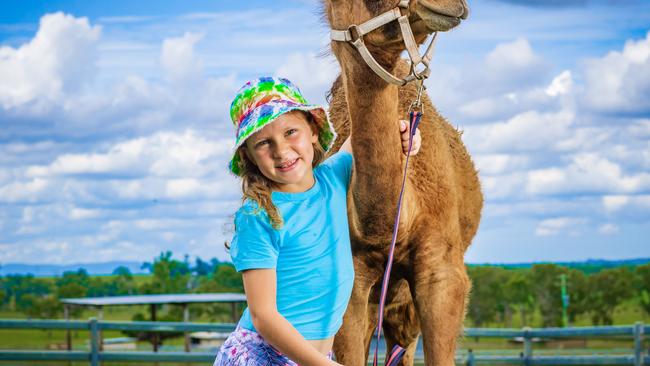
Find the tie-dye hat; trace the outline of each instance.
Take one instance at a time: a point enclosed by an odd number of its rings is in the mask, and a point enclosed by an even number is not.
[[[240,175],[241,171],[240,165],[241,159],[237,151],[247,138],[258,131],[281,115],[290,111],[297,110],[309,112],[313,117],[319,132],[319,142],[325,151],[329,150],[334,142],[336,134],[323,107],[316,105],[308,104],[297,87],[288,80],[283,78],[261,77],[261,78],[247,82],[237,93],[230,107],[230,116],[236,128],[236,143],[233,150],[233,156],[229,165],[230,170],[236,175]]]

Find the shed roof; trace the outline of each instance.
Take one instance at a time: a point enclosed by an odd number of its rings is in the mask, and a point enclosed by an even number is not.
[[[232,302],[245,302],[246,298],[244,294],[236,293],[205,293],[203,294],[174,294],[152,295],[113,296],[108,297],[72,298],[61,299],[61,302],[66,304],[96,306],[121,305],[154,304],[176,304],[199,303]]]

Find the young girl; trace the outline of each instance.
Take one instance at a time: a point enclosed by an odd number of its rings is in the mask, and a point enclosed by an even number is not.
[[[230,116],[236,127],[236,151],[230,163],[231,172],[241,177],[244,202],[235,215],[235,233],[230,248],[230,255],[237,271],[241,272],[248,304],[236,329],[223,344],[213,365],[338,365],[332,358],[333,337],[340,327],[352,288],[354,274],[350,244],[346,204],[346,194],[352,171],[351,145],[348,138],[338,152],[323,162],[326,151],[332,146],[336,135],[323,107],[308,104],[296,87],[289,80],[267,77],[248,82],[238,92],[231,105]],[[406,121],[399,121],[404,151],[408,146],[408,127]],[[417,131],[411,154],[418,153],[420,137]]]

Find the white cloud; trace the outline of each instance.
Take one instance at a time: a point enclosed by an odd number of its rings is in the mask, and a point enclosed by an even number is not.
[[[38,177],[56,175],[85,174],[98,174],[134,177],[199,177],[204,176],[218,168],[209,164],[214,158],[219,158],[225,162],[233,141],[229,139],[212,141],[200,136],[193,130],[187,130],[181,133],[167,132],[159,132],[150,136],[133,139],[118,143],[103,153],[77,154],[68,154],[57,157],[49,166],[35,166],[28,168],[26,174],[30,177]]]
[[[21,182],[12,182],[0,187],[0,202],[18,202],[22,201],[31,202],[36,202],[42,200],[47,200],[52,198],[47,196],[47,190],[50,186],[48,179],[37,178]]]
[[[160,58],[162,66],[170,80],[175,84],[183,84],[187,85],[199,81],[202,76],[203,70],[203,61],[194,54],[194,45],[201,40],[205,35],[187,32],[181,37],[164,39]]]
[[[521,170],[526,168],[530,160],[528,156],[524,155],[494,154],[478,154],[473,157],[473,159],[477,168],[482,175],[485,174],[491,175],[504,173]]]
[[[566,232],[570,235],[578,235],[580,227],[588,221],[584,218],[566,217],[558,217],[540,221],[535,230],[535,235],[540,236],[552,236],[557,235],[563,232]]]
[[[620,230],[621,229],[617,225],[610,223],[609,223],[601,225],[598,229],[598,232],[604,235],[610,235],[617,234]]]
[[[569,70],[565,70],[560,74],[553,79],[551,83],[546,89],[546,94],[553,97],[569,93],[573,86],[573,81],[571,72]]]
[[[631,40],[626,42],[622,52],[612,51],[602,58],[589,60],[586,64],[585,71],[585,92],[584,97],[587,104],[595,110],[611,112],[619,112],[646,113],[650,112],[650,67],[650,30],[645,38],[637,41]]]
[[[548,148],[553,146],[564,138],[569,135],[569,129],[574,119],[573,113],[569,111],[561,111],[553,113],[540,113],[536,111],[530,111],[514,116],[505,122],[475,126],[468,126],[465,130],[464,141],[478,152],[500,152],[529,151]]]
[[[101,33],[100,26],[90,26],[87,18],[78,18],[62,13],[47,14],[41,18],[38,32],[32,40],[16,49],[9,47],[0,47],[0,106],[9,109],[36,102],[55,103],[61,99],[65,93],[76,91],[83,85],[91,80],[95,72],[96,45]]]
[[[492,81],[505,88],[521,88],[522,85],[530,85],[539,81],[545,76],[546,66],[541,56],[537,55],[533,50],[528,40],[524,38],[519,38],[511,42],[498,44],[485,58],[485,63],[486,69],[481,71],[488,80]]]
[[[527,192],[535,194],[595,193],[634,193],[643,191],[650,188],[650,173],[625,174],[620,165],[593,153],[580,153],[573,156],[569,165],[564,169],[555,167],[533,170],[528,173]]]
[[[308,101],[312,103],[324,103],[326,91],[328,91],[339,72],[339,66],[336,60],[331,56],[318,56],[313,53],[293,53],[288,55],[285,62],[274,72],[275,76],[287,78],[297,85]]]

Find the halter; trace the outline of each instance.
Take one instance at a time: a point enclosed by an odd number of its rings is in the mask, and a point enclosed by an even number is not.
[[[414,37],[408,18],[408,10],[410,0],[400,0],[396,7],[377,16],[359,25],[351,24],[347,30],[330,30],[330,37],[333,41],[348,42],[355,46],[366,63],[374,72],[384,80],[389,83],[402,86],[411,81],[426,79],[430,74],[429,64],[431,60],[433,51],[433,45],[438,32],[434,32],[431,40],[423,56],[420,56],[417,44]],[[377,62],[367,48],[363,39],[363,36],[386,24],[396,20],[399,24],[403,40],[411,62],[409,74],[404,78],[399,78],[390,73]],[[416,68],[422,63],[423,69],[417,72]]]

